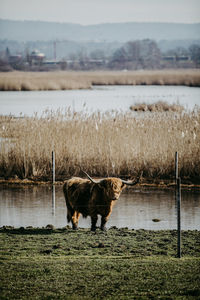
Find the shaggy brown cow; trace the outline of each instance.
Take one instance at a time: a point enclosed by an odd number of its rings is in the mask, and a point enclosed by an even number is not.
[[[138,177],[136,181],[132,182],[128,182],[117,178],[111,177],[103,179],[99,181],[95,181],[85,172],[84,172],[89,179],[84,179],[76,177],[68,180],[64,183],[63,190],[65,198],[67,209],[67,218],[68,222],[72,221],[72,226],[75,231],[78,227],[78,221],[81,213],[84,218],[91,216],[91,230],[94,231],[96,230],[96,226],[98,215],[101,215],[101,229],[105,231],[105,225],[112,211],[112,207],[114,203],[114,201],[118,199],[121,193],[123,188],[127,185],[136,185],[139,181],[140,177]]]

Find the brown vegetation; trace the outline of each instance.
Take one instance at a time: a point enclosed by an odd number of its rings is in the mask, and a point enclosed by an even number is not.
[[[62,112],[58,111],[54,113],[47,111],[40,117],[36,116],[28,118],[0,117],[0,176],[6,178],[13,176],[17,176],[21,178],[33,178],[48,179],[51,175],[51,152],[55,149],[56,159],[56,179],[64,179],[74,176],[81,175],[80,170],[76,165],[80,165],[86,172],[96,176],[134,176],[143,170],[143,177],[160,178],[173,178],[174,170],[174,152],[179,151],[180,172],[181,176],[193,180],[199,180],[200,168],[200,109],[196,108],[192,113],[175,113],[171,112],[161,113],[154,113],[136,116],[131,112],[126,114],[118,113],[110,113],[87,115],[83,113],[73,113],[69,110]]]
[[[170,112],[168,111],[177,112],[181,112],[185,109],[184,108],[182,105],[178,104],[168,104],[167,102],[163,101],[159,101],[151,104],[149,104],[142,102],[144,103],[136,103],[136,104],[131,106],[130,108],[132,111],[141,112],[148,112],[146,111],[153,112]]]
[[[86,72],[67,72],[63,71],[57,72],[18,72],[0,73],[0,90],[3,91],[40,90],[57,90],[80,89],[86,89],[91,88],[92,85],[177,85],[196,86],[200,86],[200,72],[197,70],[176,70],[154,71],[114,71],[116,72],[108,71]]]

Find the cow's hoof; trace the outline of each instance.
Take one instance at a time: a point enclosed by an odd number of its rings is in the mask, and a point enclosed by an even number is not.
[[[75,227],[74,225],[73,230],[77,231],[75,230],[78,230],[78,227]]]
[[[96,232],[96,227],[92,227],[91,230],[92,232]]]
[[[103,231],[107,231],[106,227],[102,226],[104,227],[101,227],[102,232]]]

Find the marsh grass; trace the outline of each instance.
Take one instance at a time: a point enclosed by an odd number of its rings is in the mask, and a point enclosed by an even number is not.
[[[0,91],[20,91],[43,90],[61,90],[82,89],[86,89],[91,88],[91,82],[80,73],[70,72],[13,72],[9,73],[0,73]]]
[[[74,72],[70,71],[50,72],[18,72],[0,73],[0,91],[15,91],[46,90],[58,90],[81,89],[87,89],[92,87],[92,85],[177,85],[196,86],[200,86],[200,72],[197,70],[187,70],[182,70],[138,71],[112,71]]]
[[[174,155],[177,150],[179,154],[179,165],[181,178],[199,183],[200,169],[200,110],[197,106],[192,112],[175,113],[171,112],[162,113],[154,112],[137,115],[131,112],[126,114],[118,112],[96,113],[89,115],[83,112],[77,113],[70,110],[53,112],[49,111],[44,112],[42,116],[38,116],[19,118],[0,116],[0,125],[1,148],[0,155],[0,176],[6,178],[17,176],[21,178],[36,178],[51,179],[51,152],[55,150],[56,160],[56,180],[64,179],[76,175],[82,175],[79,166],[93,176],[119,176],[134,177],[143,170],[143,177],[174,179]]]

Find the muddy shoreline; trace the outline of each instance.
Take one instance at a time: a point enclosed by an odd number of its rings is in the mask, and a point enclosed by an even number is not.
[[[143,179],[142,182],[133,187],[128,186],[126,191],[130,191],[132,190],[136,187],[140,189],[175,189],[175,183],[174,181],[166,180],[162,180],[156,179],[158,180]],[[0,178],[0,185],[9,186],[12,188],[12,186],[22,186],[20,187],[27,186],[35,186],[48,185],[52,185],[52,181],[48,180],[46,181],[34,179],[14,179],[12,178],[8,179]],[[182,189],[187,190],[195,190],[200,191],[200,184],[195,184],[191,182],[185,181],[183,179],[181,186]],[[56,181],[53,185],[63,185],[64,181],[64,180],[60,181]]]

